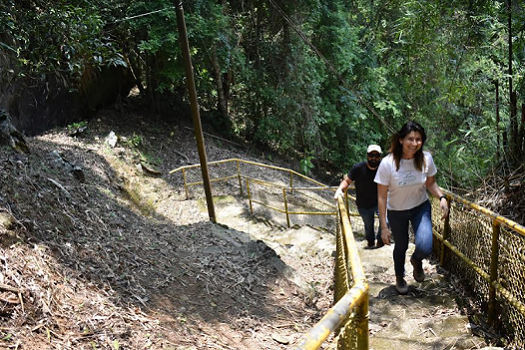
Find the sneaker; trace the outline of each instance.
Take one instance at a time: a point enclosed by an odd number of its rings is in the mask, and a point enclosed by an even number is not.
[[[401,295],[406,295],[408,292],[408,285],[405,280],[402,276],[396,276],[396,288],[397,292]]]
[[[425,280],[425,276],[424,271],[422,265],[422,261],[414,259],[413,256],[410,260],[411,263],[413,267],[413,275],[414,279],[418,282],[422,282]]]

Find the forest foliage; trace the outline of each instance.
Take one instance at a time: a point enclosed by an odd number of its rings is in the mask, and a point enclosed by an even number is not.
[[[337,178],[354,163],[362,160],[367,144],[377,143],[388,150],[390,135],[408,120],[416,120],[426,127],[429,136],[427,146],[433,153],[441,172],[440,184],[447,187],[474,188],[490,171],[509,173],[523,164],[525,157],[525,65],[525,3],[514,0],[497,1],[475,0],[450,2],[442,0],[419,1],[271,0],[195,0],[183,2],[200,107],[218,129],[268,148],[281,154],[299,159],[303,172],[331,170]],[[25,1],[5,0],[0,5],[0,24],[5,31],[0,36],[0,51],[17,61],[16,76],[38,79],[46,75],[59,75],[69,89],[80,89],[87,72],[99,71],[106,67],[119,66],[131,71],[144,98],[154,108],[159,109],[159,100],[168,97],[177,101],[187,100],[184,65],[181,54],[175,7],[179,3],[166,0],[39,0]],[[5,71],[0,77],[6,83]]]

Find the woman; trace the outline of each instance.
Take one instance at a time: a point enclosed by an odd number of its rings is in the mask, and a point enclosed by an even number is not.
[[[390,235],[393,234],[395,245],[393,255],[396,278],[396,288],[399,294],[407,294],[408,286],[404,278],[405,268],[405,257],[409,242],[409,222],[411,223],[415,233],[415,242],[416,248],[410,259],[413,269],[414,279],[419,282],[424,281],[425,277],[422,265],[422,260],[428,257],[432,251],[432,236],[431,207],[427,193],[427,189],[440,200],[440,206],[444,219],[448,214],[448,206],[446,198],[435,181],[437,171],[430,153],[422,150],[426,139],[426,134],[424,128],[416,122],[409,121],[391,138],[390,154],[382,160],[374,181],[378,184],[378,205],[381,229],[381,237],[384,244],[390,245]],[[388,222],[390,229],[387,225],[387,209],[388,211]]]

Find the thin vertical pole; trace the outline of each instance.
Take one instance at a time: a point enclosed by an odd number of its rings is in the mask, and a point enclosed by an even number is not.
[[[349,201],[347,193],[348,188],[347,187],[344,191],[344,196],[346,207],[347,214],[350,219]]]
[[[286,194],[286,189],[284,188],[282,189],[283,195],[283,197],[285,210],[287,225],[288,228],[290,228],[290,221],[289,217],[288,206]]]
[[[249,181],[250,180],[246,179],[247,196],[248,196],[250,212],[253,216],[253,207],[252,203],[251,194],[249,183]]]
[[[186,199],[189,199],[189,193],[187,183],[186,173],[186,169],[183,168],[182,171],[184,186],[186,197]]]
[[[496,296],[496,290],[494,286],[493,287],[493,282],[497,280],[498,276],[498,267],[499,245],[500,223],[494,220],[492,224],[493,229],[492,240],[491,262],[490,269],[489,292],[488,319],[488,323],[490,324],[494,323],[496,310],[495,304]]]
[[[447,247],[445,244],[445,240],[446,242],[449,238],[450,232],[450,217],[451,213],[450,206],[451,201],[449,197],[447,197],[447,205],[449,209],[448,215],[445,217],[444,226],[443,239],[441,243],[440,265],[444,268],[446,257],[446,251]]]
[[[290,170],[290,193],[293,193],[293,174]]]
[[[243,190],[241,174],[240,169],[240,163],[237,159],[237,174],[239,183],[240,191],[240,195],[242,198],[243,194]]]
[[[193,123],[196,137],[205,191],[209,217],[212,222],[216,222],[216,219],[208,167],[201,122],[195,84],[187,34],[186,26],[182,1],[179,1],[176,7],[177,19],[179,38],[185,65],[187,85],[192,113]]]
[[[365,293],[360,303],[356,308],[356,313],[355,317],[357,336],[357,350],[369,350],[369,309],[368,311],[369,303],[369,294]]]

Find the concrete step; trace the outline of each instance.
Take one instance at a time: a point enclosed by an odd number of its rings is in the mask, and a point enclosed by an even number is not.
[[[415,247],[411,243],[407,252],[405,265],[406,273],[405,279],[409,285],[409,291],[407,295],[399,295],[395,288],[395,275],[393,265],[393,252],[394,244],[377,249],[365,250],[366,242],[361,240],[358,244],[362,264],[369,283],[370,290],[369,309],[370,349],[379,350],[406,349],[476,349],[486,346],[484,339],[476,336],[472,330],[476,326],[471,324],[467,316],[461,313],[461,308],[457,302],[457,293],[442,274],[438,273],[437,266],[424,259],[423,267],[427,276],[424,282],[416,282],[412,275],[412,267],[408,260]]]
[[[486,342],[473,331],[477,326],[470,323],[468,317],[460,312],[461,308],[456,301],[457,293],[444,276],[438,272],[436,265],[426,260],[422,263],[427,277],[421,284],[412,278],[412,267],[408,260],[415,247],[411,243],[407,252],[405,267],[409,291],[407,295],[398,295],[395,286],[395,275],[393,265],[393,252],[394,244],[377,249],[365,249],[366,243],[362,236],[363,232],[355,225],[357,229],[355,235],[362,264],[370,286],[369,323],[370,335],[369,340],[370,350],[417,349],[477,349],[486,348]],[[270,218],[256,218],[251,215],[244,202],[234,197],[223,197],[215,202],[219,222],[230,229],[218,234],[230,236],[234,245],[237,240],[243,242],[261,240],[281,257],[279,270],[289,279],[306,291],[309,287],[306,279],[285,263],[288,257],[299,260],[321,259],[326,262],[335,253],[335,234],[326,232],[310,226],[294,226],[290,228],[283,227],[282,220],[277,224]]]

